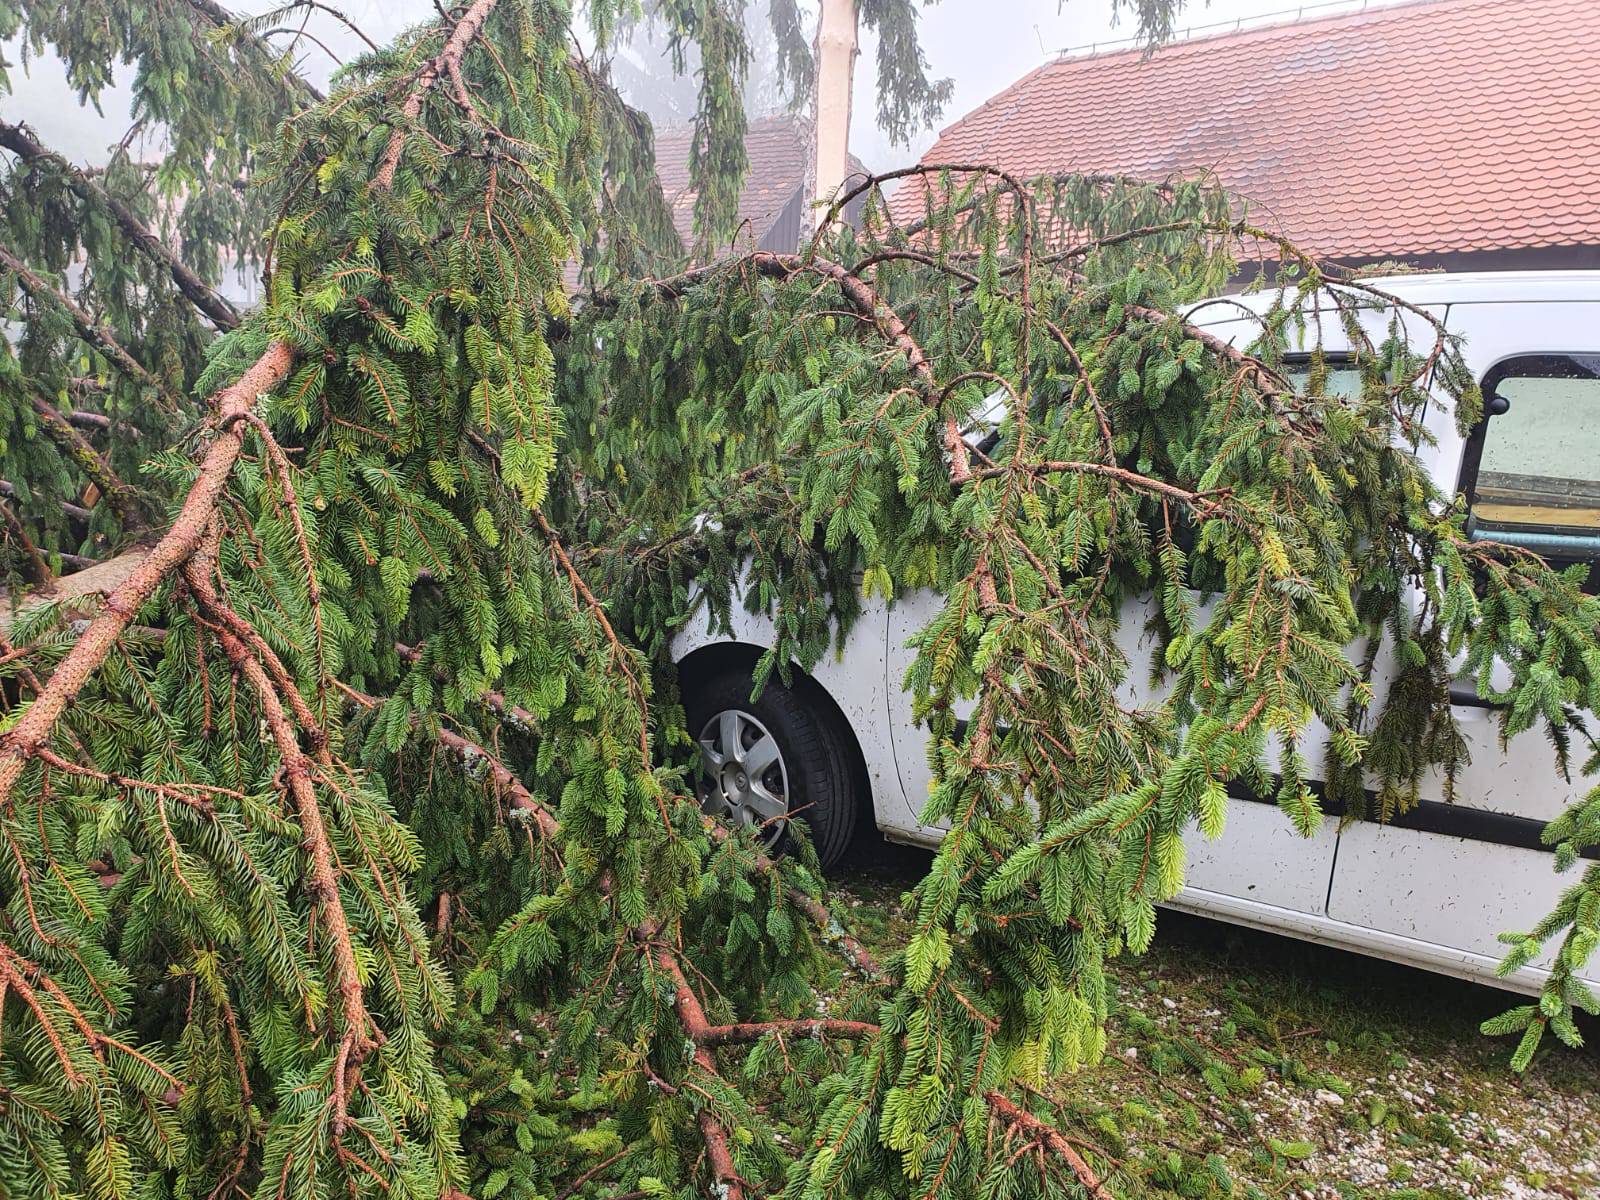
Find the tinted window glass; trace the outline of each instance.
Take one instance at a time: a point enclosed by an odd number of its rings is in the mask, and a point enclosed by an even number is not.
[[[1355,366],[1341,366],[1329,364],[1326,373],[1325,394],[1331,396],[1358,397],[1361,393],[1362,384],[1360,371]],[[1297,391],[1304,392],[1309,385],[1310,373],[1309,366],[1302,360],[1294,360],[1285,364],[1284,374]]]
[[[1539,356],[1503,364],[1492,374],[1490,393],[1510,406],[1487,420],[1475,488],[1473,511],[1479,529],[1540,529],[1555,532],[1589,533],[1600,531],[1600,357]]]

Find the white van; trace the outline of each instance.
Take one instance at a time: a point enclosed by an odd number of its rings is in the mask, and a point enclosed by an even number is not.
[[[1187,884],[1172,907],[1524,991],[1536,992],[1547,974],[1539,963],[1499,980],[1500,932],[1528,930],[1549,911],[1574,874],[1558,875],[1540,830],[1592,781],[1562,778],[1543,732],[1536,727],[1501,747],[1494,715],[1466,681],[1451,694],[1472,755],[1448,804],[1439,777],[1424,780],[1421,805],[1389,824],[1342,820],[1330,811],[1313,837],[1303,839],[1273,804],[1230,799],[1226,831],[1217,841],[1189,838]],[[937,612],[939,597],[924,593],[867,602],[840,655],[829,655],[786,687],[775,675],[753,704],[751,670],[774,636],[770,623],[734,604],[732,639],[691,622],[674,643],[690,726],[703,748],[699,790],[707,809],[778,832],[784,812],[802,809],[824,864],[837,858],[866,812],[890,840],[935,846],[943,832],[916,819],[929,790],[925,731],[912,724],[910,698],[899,686],[912,656],[905,642]],[[1533,548],[1556,564],[1591,563],[1590,589],[1600,586],[1600,271],[1415,275],[1369,281],[1431,314],[1465,339],[1464,359],[1482,384],[1488,417],[1463,439],[1446,405],[1431,406],[1425,421],[1438,442],[1420,456],[1443,490],[1465,494],[1480,535]],[[1245,346],[1256,329],[1232,301],[1196,309],[1193,320],[1219,336]],[[1149,678],[1142,617],[1126,616],[1120,639],[1130,658],[1129,681]],[[1420,346],[1432,345],[1433,330],[1417,315],[1396,309]],[[1323,328],[1324,349],[1334,355],[1338,331]],[[1376,340],[1392,313],[1373,313]]]

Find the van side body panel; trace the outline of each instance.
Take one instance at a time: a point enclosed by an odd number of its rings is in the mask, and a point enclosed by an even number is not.
[[[1170,907],[1524,992],[1537,992],[1547,975],[1547,959],[1503,979],[1497,975],[1500,931],[1526,929],[1548,912],[1573,877],[1556,873],[1550,852],[1494,841],[1490,833],[1467,837],[1368,822],[1341,823],[1329,815],[1310,839],[1301,838],[1272,804],[1230,799],[1226,831],[1214,842],[1189,834],[1187,885]],[[935,846],[944,832],[917,820],[931,780],[924,730],[912,723],[910,696],[900,687],[912,654],[905,642],[935,614],[942,598],[918,591],[888,603],[872,598],[838,654],[829,654],[809,671],[849,719],[867,766],[877,827],[891,840]],[[1467,360],[1477,378],[1506,356],[1556,351],[1600,353],[1600,271],[1406,276],[1371,282],[1447,321],[1450,332],[1465,335]],[[1588,787],[1590,781],[1561,779],[1543,734],[1533,729],[1500,749],[1492,712],[1459,706],[1455,713],[1473,749],[1473,762],[1458,778],[1454,805],[1541,823]],[[674,658],[679,662],[699,648],[732,640],[762,650],[774,641],[772,622],[735,604],[731,639],[697,617],[674,639]],[[1125,687],[1128,702],[1157,703],[1160,694],[1149,686],[1152,640],[1145,630],[1144,601],[1131,601],[1117,639],[1130,664]],[[1420,460],[1447,493],[1456,489],[1465,441],[1442,402],[1425,414],[1435,444],[1416,447]],[[1239,319],[1236,301],[1204,307],[1193,318],[1209,331],[1244,347],[1252,338],[1250,322]],[[1445,816],[1443,781],[1435,775],[1421,789],[1435,819]],[[1316,763],[1324,729],[1306,730],[1306,756]],[[1373,679],[1380,704],[1390,672],[1381,655]],[[1322,322],[1325,349],[1339,350],[1337,322]],[[1401,311],[1409,336],[1420,340],[1426,321]],[[1388,313],[1374,312],[1363,319],[1380,338]],[[1260,296],[1241,299],[1264,309]]]

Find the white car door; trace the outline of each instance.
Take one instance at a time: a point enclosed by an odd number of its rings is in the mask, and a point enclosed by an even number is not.
[[[1338,836],[1338,820],[1326,817],[1311,838],[1302,837],[1273,803],[1239,797],[1228,799],[1225,829],[1216,841],[1208,841],[1192,829],[1187,838],[1187,884],[1180,904],[1229,919],[1274,923],[1274,912],[1325,916]],[[889,615],[888,682],[892,737],[904,792],[914,812],[928,793],[931,777],[926,751],[926,731],[912,725],[910,697],[899,687],[913,656],[905,642],[937,612],[938,598],[929,592],[899,599]],[[1155,638],[1147,632],[1143,601],[1133,601],[1124,614],[1117,639],[1130,664],[1124,687],[1128,704],[1151,704],[1159,698],[1149,685]],[[1214,335],[1244,346],[1260,333],[1256,322],[1237,317],[1238,304],[1231,301],[1198,309],[1193,317]],[[940,832],[908,817],[901,835],[923,841],[936,839]],[[1328,322],[1324,334],[1331,340],[1341,336],[1337,321]],[[1307,746],[1320,743],[1315,729],[1308,731]],[[1373,317],[1374,331],[1381,337],[1381,317]]]
[[[1528,929],[1549,911],[1572,877],[1555,874],[1552,855],[1538,840],[1543,825],[1594,781],[1562,778],[1542,730],[1537,727],[1500,746],[1494,711],[1482,706],[1469,682],[1451,693],[1461,701],[1453,709],[1471,749],[1471,762],[1458,776],[1454,804],[1446,804],[1444,782],[1436,773],[1424,781],[1420,806],[1387,826],[1363,821],[1349,825],[1340,838],[1329,908],[1332,919],[1453,948],[1479,967],[1502,956],[1499,932]],[[1562,562],[1593,561],[1600,548],[1600,302],[1452,304],[1449,327],[1466,335],[1465,353],[1489,400],[1496,392],[1510,407],[1489,419],[1465,441],[1444,430],[1430,464],[1445,487],[1457,485],[1473,499],[1473,521],[1482,536],[1520,542]],[[1591,751],[1581,736],[1574,736],[1574,773]]]
[[[1338,834],[1337,821],[1328,817],[1311,839],[1301,837],[1274,804],[1230,798],[1226,828],[1217,841],[1208,841],[1191,829],[1186,842],[1188,861],[1184,906],[1210,912],[1215,896],[1241,901],[1253,916],[1268,921],[1273,909],[1319,915],[1325,911]],[[927,731],[912,724],[911,696],[900,686],[914,655],[906,642],[936,614],[940,597],[924,591],[901,599],[890,609],[887,661],[890,723],[895,759],[909,807],[898,823],[887,822],[880,808],[880,825],[899,836],[918,841],[936,841],[942,831],[916,821],[916,811],[929,794],[932,775],[927,759]],[[1147,633],[1143,602],[1134,601],[1125,613],[1117,640],[1131,663],[1124,688],[1126,702],[1152,704],[1158,697],[1148,686],[1155,639]],[[1216,915],[1244,917],[1236,904]]]

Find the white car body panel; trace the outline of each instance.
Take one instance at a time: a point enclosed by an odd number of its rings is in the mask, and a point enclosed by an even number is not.
[[[1549,911],[1576,873],[1557,875],[1549,851],[1416,829],[1355,822],[1340,831],[1338,818],[1327,817],[1313,838],[1301,838],[1274,805],[1230,799],[1225,833],[1213,843],[1191,832],[1186,886],[1170,907],[1521,991],[1537,991],[1547,974],[1541,962],[1502,980],[1494,972],[1503,951],[1496,934],[1529,928]],[[867,767],[877,827],[891,840],[935,846],[944,832],[917,819],[929,787],[925,731],[912,724],[910,698],[901,686],[911,655],[905,641],[935,613],[941,598],[924,591],[888,603],[873,597],[838,654],[830,653],[809,672],[846,714]],[[1433,314],[1466,339],[1464,353],[1475,379],[1509,356],[1548,353],[1600,354],[1600,271],[1416,275],[1372,282]],[[1455,710],[1472,747],[1472,762],[1457,778],[1456,807],[1546,822],[1586,789],[1585,779],[1562,780],[1544,735],[1537,727],[1500,748],[1491,711],[1465,707]],[[1419,449],[1421,461],[1446,492],[1455,492],[1466,442],[1443,405],[1431,406],[1425,421],[1437,444]],[[774,642],[772,624],[735,603],[732,639],[693,622],[674,641],[674,659],[729,639],[763,650]],[[1118,638],[1130,661],[1129,696],[1149,703],[1149,647],[1141,614],[1129,611]],[[1254,335],[1238,305],[1263,306],[1262,296],[1203,305],[1192,318],[1213,333],[1245,345]],[[1425,779],[1421,794],[1442,812],[1442,779]],[[1322,322],[1324,349],[1340,347],[1337,322]],[[1426,321],[1402,311],[1409,334],[1420,341]],[[1387,313],[1366,318],[1380,341]],[[1385,672],[1380,660],[1373,679],[1381,702]],[[1319,742],[1312,728],[1304,741],[1312,762]]]

